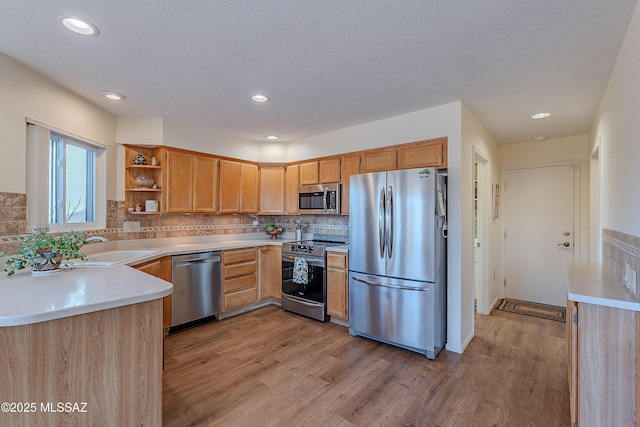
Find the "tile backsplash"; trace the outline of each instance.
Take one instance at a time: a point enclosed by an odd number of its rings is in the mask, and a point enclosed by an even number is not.
[[[252,225],[254,218],[246,214],[228,214],[222,215],[188,214],[134,215],[125,213],[124,201],[107,200],[106,229],[88,231],[87,235],[99,235],[111,240],[126,240],[139,239],[251,233],[262,232],[267,224],[275,224],[290,232],[295,231],[294,220],[298,220],[309,225],[304,229],[305,233],[348,236],[349,216],[305,215],[298,216],[276,215],[258,215],[259,226]],[[28,233],[26,215],[27,203],[25,194],[0,192],[0,251],[10,251],[12,247],[11,241],[13,237]],[[124,231],[124,221],[140,223],[139,231]]]
[[[623,284],[625,279],[626,263],[632,269],[636,271],[636,289],[640,291],[640,287],[638,283],[640,272],[640,237],[627,234],[617,231],[609,229],[603,229],[603,236],[602,246],[603,254],[603,264],[614,276],[618,280]]]

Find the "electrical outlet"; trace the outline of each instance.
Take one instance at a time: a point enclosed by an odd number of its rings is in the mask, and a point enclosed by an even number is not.
[[[123,231],[126,232],[139,232],[140,230],[140,222],[128,221],[124,221],[123,224]]]

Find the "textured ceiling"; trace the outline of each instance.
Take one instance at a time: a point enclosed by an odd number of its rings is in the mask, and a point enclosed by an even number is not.
[[[500,143],[525,141],[541,134],[549,138],[587,133],[638,0],[535,0],[531,1],[481,0],[393,0],[381,1],[359,0],[245,0],[134,0],[87,1],[73,0],[2,0],[0,7],[0,51],[117,115],[155,116],[201,125],[218,134],[260,141],[272,133],[287,141],[460,100],[465,102]],[[98,37],[82,37],[65,30],[56,18],[63,13],[85,18],[100,28]],[[125,102],[113,103],[97,93],[101,90],[115,90],[129,97]],[[250,102],[250,96],[258,92],[268,95],[272,101],[262,105]],[[541,110],[553,113],[550,119],[533,121],[528,116]]]

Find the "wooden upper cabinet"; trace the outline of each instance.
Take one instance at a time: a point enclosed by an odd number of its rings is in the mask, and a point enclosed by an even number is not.
[[[318,161],[314,161],[310,162],[299,163],[299,186],[311,185],[319,184],[319,168]]]
[[[241,163],[241,195],[240,212],[245,213],[258,213],[259,209],[259,170],[257,165],[251,164]]]
[[[287,214],[298,214],[298,198],[299,176],[299,164],[293,164],[287,166],[285,173],[285,210]]]
[[[372,150],[361,153],[361,173],[375,172],[392,170],[396,170],[398,167],[398,150],[394,148],[395,149],[388,149]]]
[[[194,190],[193,207],[193,212],[204,213],[217,213],[219,208],[218,203],[219,191],[218,180],[219,176],[218,167],[218,159],[210,156],[193,155],[193,186]]]
[[[219,167],[220,175],[220,213],[238,213],[240,210],[241,178],[241,163],[227,160],[220,160]]]
[[[260,188],[259,196],[260,202],[260,213],[267,214],[285,214],[285,166],[261,166],[259,170],[260,172],[260,178],[259,182]]]
[[[192,212],[192,207],[193,188],[192,181],[192,175],[193,157],[191,154],[180,151],[168,150],[166,152],[166,198],[167,202],[166,211],[171,213]]]
[[[341,174],[342,178],[341,183],[341,214],[345,215],[349,215],[349,196],[350,176],[355,175],[360,173],[360,154],[355,154],[353,155],[348,155],[342,156],[341,163]]]
[[[341,180],[341,161],[340,157],[331,158],[323,159],[319,160],[319,183],[323,184],[330,183],[339,183]]]
[[[446,137],[433,140],[425,141],[413,143],[409,145],[398,148],[398,169],[405,169],[423,167],[446,167],[447,163],[446,154]]]
[[[258,199],[259,184],[258,165],[221,159],[219,165],[220,175],[220,213],[258,213]]]

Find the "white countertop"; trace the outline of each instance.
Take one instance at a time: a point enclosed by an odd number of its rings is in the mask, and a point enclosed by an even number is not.
[[[636,311],[640,311],[640,299],[629,291],[618,281],[614,277],[601,263],[567,261],[566,266],[568,297],[569,300],[573,301],[618,308]]]
[[[240,235],[221,235],[194,237],[147,239],[114,241],[85,245],[82,250],[87,254],[88,262],[74,261],[74,268],[63,268],[60,272],[44,275],[32,275],[30,271],[23,270],[10,277],[0,272],[0,327],[24,325],[153,300],[169,295],[173,290],[172,284],[129,267],[164,256],[267,245],[280,245],[289,239],[271,239],[263,233]],[[119,252],[126,252],[125,257],[117,256]]]
[[[326,251],[329,252],[333,252],[348,253],[349,251],[349,245],[341,245],[339,246],[330,246],[326,248]]]
[[[132,266],[165,256],[241,248],[271,245],[277,245],[281,246],[283,242],[293,241],[293,233],[284,233],[277,239],[272,239],[264,233],[254,233],[242,235],[218,235],[174,238],[166,238],[131,240],[120,240],[86,245],[81,249],[87,256],[87,262],[75,261],[73,263],[80,266],[105,265],[128,265]],[[105,263],[100,262],[101,257],[120,251],[149,251],[148,253]]]
[[[54,273],[36,276],[29,271],[21,271],[10,277],[3,274],[0,278],[0,326],[16,326],[40,322],[148,301],[161,298],[172,293],[173,284],[126,266],[113,266],[114,267],[74,268],[64,268]]]

